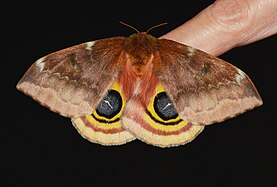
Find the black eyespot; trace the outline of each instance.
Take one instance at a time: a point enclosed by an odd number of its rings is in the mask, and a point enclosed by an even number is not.
[[[170,100],[166,94],[165,92],[158,93],[154,100],[154,109],[158,116],[162,119],[166,121],[167,120],[174,119],[178,117],[178,114],[175,109]]]
[[[117,91],[113,90],[109,90],[108,93],[102,100],[98,106],[96,110],[96,113],[100,116],[102,116],[109,119],[113,118],[113,117],[119,113],[122,107],[122,99],[120,95]]]

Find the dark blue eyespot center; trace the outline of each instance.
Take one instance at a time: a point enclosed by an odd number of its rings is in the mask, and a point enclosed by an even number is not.
[[[160,92],[162,93],[157,94],[154,100],[154,109],[158,116],[162,119],[166,121],[167,120],[174,119],[178,117],[178,114],[175,109],[172,103],[169,98],[166,94],[165,92]]]
[[[120,112],[122,107],[122,99],[120,95],[117,91],[113,90],[109,90],[107,94],[101,101],[96,110],[96,113],[100,116],[102,116],[108,119],[110,119],[112,118]]]

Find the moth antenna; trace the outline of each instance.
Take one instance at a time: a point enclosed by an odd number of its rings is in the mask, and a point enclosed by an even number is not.
[[[128,27],[134,30],[138,33],[139,33],[141,32],[134,27],[128,24],[121,21],[119,21],[119,23]]]
[[[168,24],[169,23],[166,22],[153,26],[146,31],[147,34],[150,30],[151,30],[158,27]]]

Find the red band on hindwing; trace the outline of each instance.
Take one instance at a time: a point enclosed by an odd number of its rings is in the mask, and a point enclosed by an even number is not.
[[[125,131],[121,126],[121,128],[105,129],[99,128],[89,122],[85,116],[81,117],[81,118],[84,124],[88,127],[92,129],[96,132],[102,132],[106,134],[113,134]]]

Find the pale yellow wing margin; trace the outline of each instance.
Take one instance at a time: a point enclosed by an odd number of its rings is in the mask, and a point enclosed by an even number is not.
[[[130,97],[124,92],[123,85],[119,80],[114,83],[112,87],[108,92],[106,96],[102,99],[96,110],[89,114],[76,118],[72,118],[72,122],[75,127],[82,136],[86,139],[92,142],[104,145],[119,145],[124,144],[131,141],[136,138],[132,135],[122,127],[122,121],[121,117],[126,104],[126,100]]]
[[[72,118],[72,123],[82,137],[83,137],[91,142],[96,143],[103,145],[119,145],[124,144],[131,141],[135,139],[135,137],[129,133],[129,132],[122,128],[121,122],[118,122],[121,124],[118,124],[113,128],[108,125],[110,124],[98,124],[95,120],[91,115],[87,115],[82,117],[76,118]]]

